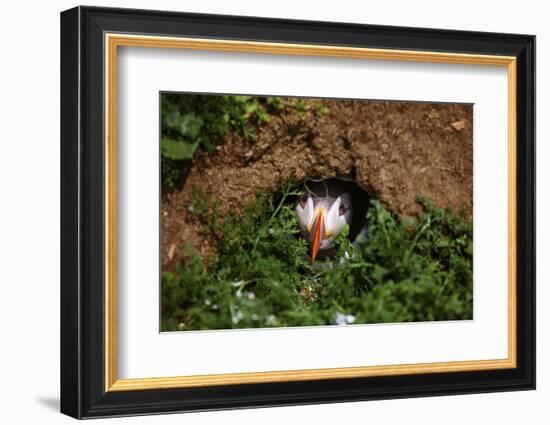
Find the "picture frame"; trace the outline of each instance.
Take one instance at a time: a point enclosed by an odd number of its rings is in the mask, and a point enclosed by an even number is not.
[[[83,418],[367,400],[535,389],[535,36],[320,22],[123,9],[77,7],[61,14],[61,412],[76,418]],[[434,363],[412,362],[404,364],[281,370],[120,379],[116,370],[121,361],[117,356],[117,296],[117,190],[117,120],[121,113],[116,95],[120,76],[116,58],[120,48],[133,46],[154,49],[175,49],[299,57],[392,61],[403,65],[408,63],[477,65],[501,67],[507,71],[508,180],[503,182],[508,201],[507,210],[496,213],[506,217],[508,229],[507,263],[507,357],[496,359],[447,361]]]

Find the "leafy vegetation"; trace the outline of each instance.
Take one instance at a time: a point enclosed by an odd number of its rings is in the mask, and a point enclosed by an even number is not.
[[[279,97],[238,96],[222,95],[211,95],[163,93],[161,97],[161,124],[162,186],[164,190],[175,189],[190,165],[194,154],[201,149],[211,154],[215,151],[216,147],[229,132],[252,143],[257,139],[257,127],[269,121],[271,114],[280,112],[287,107],[293,108],[297,113],[302,115],[311,107],[305,100],[297,99],[292,104]],[[321,104],[314,106],[314,112],[318,118],[327,113],[328,109]]]
[[[269,114],[258,98],[250,96],[218,96],[189,94],[185,95],[166,93],[161,96],[161,124],[162,180],[163,187],[167,189],[174,188],[185,171],[197,149],[202,149],[209,153],[213,153],[217,145],[229,131],[248,140],[256,140],[255,126],[269,120]]]
[[[471,319],[473,312],[472,239],[472,222],[461,215],[435,208],[426,198],[418,198],[424,212],[416,219],[400,220],[392,214],[377,200],[373,200],[367,215],[369,232],[366,242],[355,246],[350,242],[345,231],[337,238],[338,252],[333,260],[309,262],[306,242],[298,236],[298,226],[292,198],[299,193],[292,184],[286,184],[277,196],[261,195],[249,205],[243,216],[231,215],[220,220],[215,204],[199,193],[194,194],[195,213],[201,218],[205,231],[214,235],[218,245],[217,254],[205,260],[190,246],[184,246],[185,260],[178,265],[175,273],[165,272],[162,276],[162,327],[163,331],[338,324]]]

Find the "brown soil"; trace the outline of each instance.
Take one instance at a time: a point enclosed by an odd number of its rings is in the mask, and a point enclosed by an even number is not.
[[[413,216],[421,210],[415,199],[420,194],[430,197],[437,206],[465,210],[469,217],[472,213],[473,147],[473,107],[469,105],[404,102],[370,101],[308,100],[310,105],[320,102],[329,107],[329,113],[318,119],[313,112],[308,112],[302,117],[287,108],[260,129],[257,141],[252,143],[228,136],[213,155],[197,154],[183,188],[165,196],[162,203],[162,269],[170,269],[179,254],[182,242],[192,243],[203,255],[213,253],[214,241],[201,232],[196,216],[191,213],[191,188],[195,187],[219,201],[221,215],[231,210],[241,211],[243,206],[260,190],[274,191],[287,178],[305,179],[309,177],[341,177],[352,178],[372,196],[378,199],[399,216]]]

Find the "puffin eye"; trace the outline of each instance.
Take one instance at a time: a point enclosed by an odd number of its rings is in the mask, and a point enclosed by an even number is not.
[[[302,209],[305,209],[307,202],[307,197],[305,194],[301,196],[299,200],[299,204]]]
[[[344,215],[347,210],[347,208],[342,204],[340,204],[339,209],[339,216],[340,216]]]

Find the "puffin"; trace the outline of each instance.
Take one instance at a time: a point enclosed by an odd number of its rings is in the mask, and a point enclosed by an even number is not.
[[[312,263],[317,258],[323,258],[333,256],[336,250],[334,241],[342,231],[346,225],[350,225],[353,217],[353,210],[351,196],[346,192],[335,194],[330,194],[328,186],[323,182],[325,188],[325,192],[324,196],[320,196],[311,191],[305,184],[306,192],[298,197],[296,204],[296,211],[301,235],[308,243],[310,251],[310,256]]]

